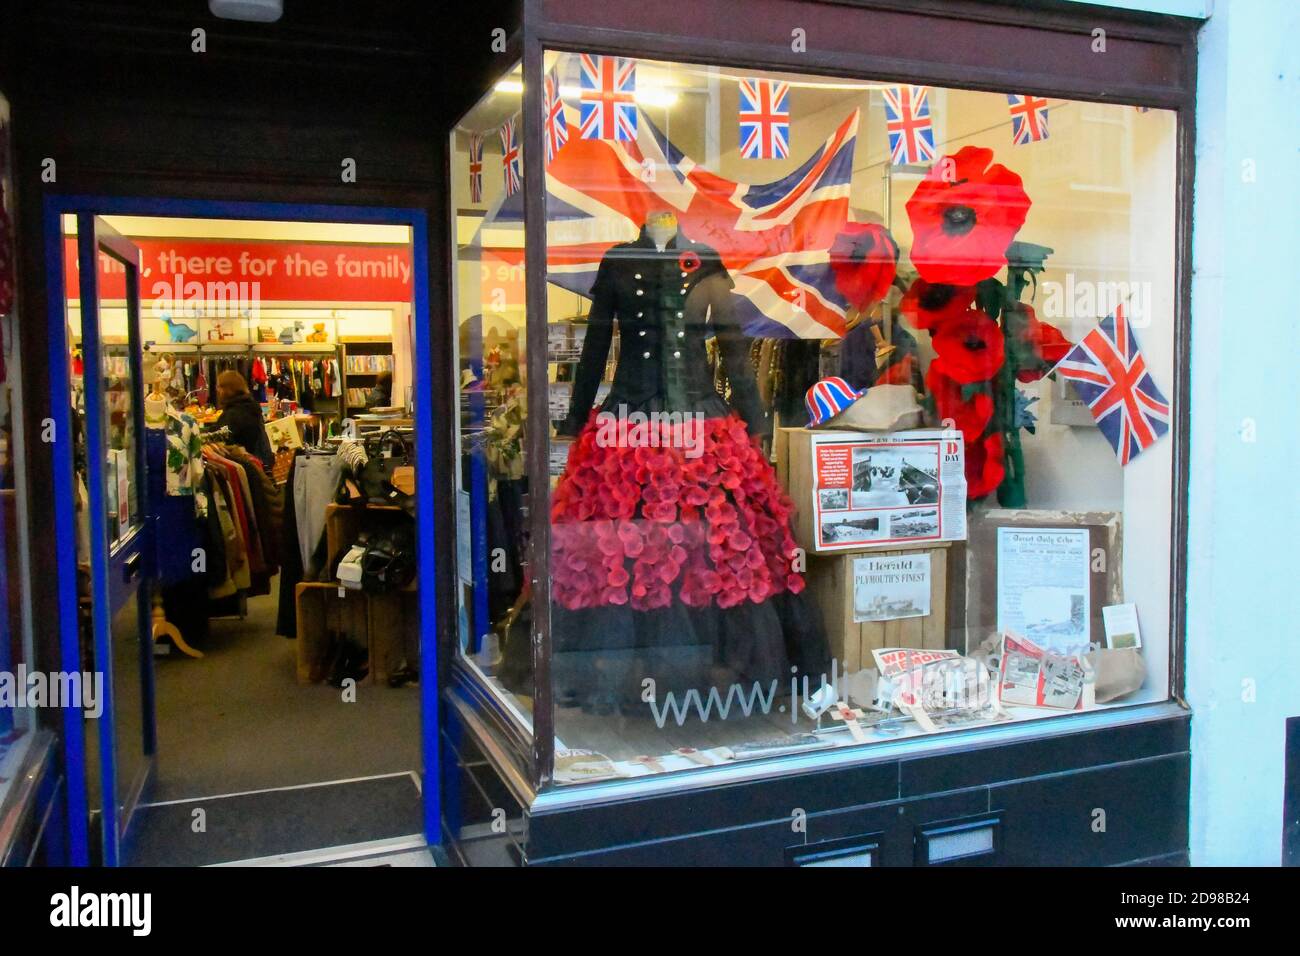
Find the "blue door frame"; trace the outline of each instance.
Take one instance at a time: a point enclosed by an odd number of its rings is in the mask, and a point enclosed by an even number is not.
[[[437,567],[434,531],[433,374],[430,343],[427,215],[420,209],[313,204],[309,205],[181,199],[50,195],[44,199],[43,215],[50,381],[50,418],[54,477],[56,541],[59,555],[76,555],[76,531],[73,458],[72,435],[71,389],[65,316],[64,249],[61,217],[66,214],[115,215],[404,225],[411,228],[413,269],[412,307],[415,384],[416,473],[418,554],[420,657],[421,744],[424,778],[422,789],[425,838],[431,846],[441,841],[437,648]],[[69,865],[89,865],[88,795],[85,768],[86,743],[82,710],[68,707],[63,717]],[[58,583],[60,668],[68,673],[82,670],[79,640],[77,585],[74,560],[62,562]],[[111,688],[105,687],[105,712],[111,714]]]
[[[148,588],[140,586],[149,577],[148,556],[153,554],[152,523],[146,510],[141,506],[124,539],[109,533],[106,470],[107,431],[103,409],[97,397],[105,394],[107,385],[103,357],[98,262],[101,255],[111,256],[125,268],[128,323],[127,354],[129,388],[138,390],[128,408],[136,438],[133,448],[137,506],[147,500],[148,468],[145,453],[139,301],[139,250],[97,217],[87,213],[77,215],[81,335],[86,403],[86,428],[89,541],[93,544],[90,561],[94,649],[97,670],[103,673],[107,707],[99,719],[103,864],[113,866],[120,864],[134,808],[150,784],[156,751],[151,651]],[[136,742],[146,759],[141,773],[124,780],[117,759],[117,716],[112,704],[115,687],[116,654],[113,621],[128,602],[134,602],[139,654],[138,675],[141,682],[142,738]],[[129,508],[129,502],[117,501],[116,509]]]

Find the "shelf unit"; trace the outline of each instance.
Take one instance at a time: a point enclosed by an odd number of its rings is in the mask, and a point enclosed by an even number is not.
[[[392,337],[361,337],[345,336],[340,338],[343,382],[343,394],[346,415],[367,410],[363,399],[357,402],[351,394],[352,389],[363,389],[367,392],[375,385],[377,374],[381,367],[391,372],[394,367]],[[364,369],[356,371],[352,368],[354,361]],[[393,396],[392,404],[400,404],[399,396]],[[379,363],[379,367],[365,368],[374,363]]]

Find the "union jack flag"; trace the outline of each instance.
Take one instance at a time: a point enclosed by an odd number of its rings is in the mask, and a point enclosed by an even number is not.
[[[635,102],[636,78],[636,64],[634,59],[609,56],[582,54],[580,58],[580,136],[584,139],[635,141],[637,134],[637,110]]]
[[[482,202],[484,136],[480,134],[471,134],[469,138],[468,151],[470,196],[472,202],[477,203]]]
[[[739,82],[739,135],[742,158],[757,159],[786,158],[789,154],[790,119],[788,99],[789,83],[772,80],[748,79]]]
[[[1013,144],[1020,145],[1048,139],[1048,118],[1047,99],[1030,95],[1007,94],[1007,99],[1012,120]]]
[[[768,184],[749,184],[728,179],[696,165],[658,130],[648,116],[641,116],[637,139],[629,142],[573,139],[547,168],[548,281],[577,294],[589,296],[601,258],[613,244],[636,238],[650,210],[674,210],[683,235],[716,249],[735,284],[734,312],[750,336],[836,338],[844,335],[848,303],[836,288],[828,250],[848,219],[850,182],[859,116],[855,110],[805,162],[789,175]],[[507,199],[486,217],[486,224],[523,223],[522,193]]]
[[[1125,465],[1169,430],[1170,406],[1152,378],[1121,306],[1082,339],[1054,369],[1057,373],[1072,381],[1080,397],[1088,406],[1100,429],[1114,448],[1121,464]]]
[[[886,116],[886,126],[893,165],[916,164],[933,161],[936,156],[928,87],[916,86],[903,86],[883,89],[883,94]]]
[[[567,120],[565,114],[565,109],[560,93],[560,86],[557,69],[553,67],[546,75],[544,87],[544,105],[547,161],[548,165],[568,140]]]
[[[517,133],[516,121],[518,114],[505,120],[500,129],[500,135],[502,147],[502,161],[506,196],[510,196],[519,191],[522,183],[522,173],[521,150]]]

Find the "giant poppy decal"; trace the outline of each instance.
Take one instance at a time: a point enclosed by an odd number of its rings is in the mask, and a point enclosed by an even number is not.
[[[965,384],[983,382],[992,378],[1002,366],[1004,355],[1004,345],[1002,332],[998,324],[979,311],[971,309],[942,325],[932,336],[932,343],[938,356],[931,365],[938,365],[944,374],[956,381]]]
[[[999,164],[992,164],[993,151],[985,148],[968,146],[935,164],[905,205],[914,235],[911,257],[913,266],[927,282],[969,286],[991,277],[1007,265],[1007,249],[1024,223],[1031,203],[1023,188],[1020,176]]]
[[[848,223],[837,236],[829,250],[830,262],[836,288],[855,310],[866,311],[884,299],[895,277],[899,255],[899,247],[888,230],[882,225],[871,223]]]

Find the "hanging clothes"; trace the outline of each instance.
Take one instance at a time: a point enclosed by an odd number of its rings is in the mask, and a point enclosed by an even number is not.
[[[267,402],[267,388],[268,376],[265,365],[260,356],[255,356],[252,363],[250,383],[251,392],[254,398],[259,404]]]
[[[202,438],[199,423],[192,417],[168,408],[166,412],[165,434],[167,452],[163,464],[166,476],[166,495],[192,498],[196,517],[202,518],[206,516],[208,504],[203,482]]]

